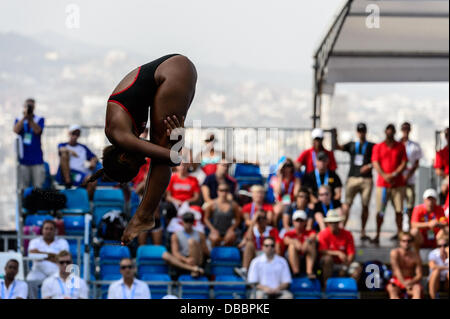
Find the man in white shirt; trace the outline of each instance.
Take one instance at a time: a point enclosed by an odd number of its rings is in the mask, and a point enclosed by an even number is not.
[[[0,280],[0,299],[27,299],[28,293],[28,285],[24,282],[20,280],[15,280],[15,276],[17,275],[19,267],[19,262],[14,259],[10,259],[6,264],[4,269],[5,271],[5,278]]]
[[[45,254],[49,257],[41,261],[34,261],[31,272],[29,272],[26,279],[29,285],[30,292],[29,299],[37,299],[38,286],[48,277],[59,271],[56,259],[56,255],[63,250],[69,250],[69,245],[66,239],[60,238],[56,238],[56,230],[57,230],[55,222],[47,219],[43,224],[41,230],[42,236],[31,240],[28,249],[28,255],[35,253],[40,254]]]
[[[265,237],[263,244],[263,248],[264,254],[252,260],[248,274],[248,282],[256,284],[256,292],[253,298],[260,299],[292,299],[293,297],[292,293],[287,290],[292,281],[292,279],[287,261],[283,258],[275,254],[275,239],[272,237]]]
[[[407,182],[405,195],[406,203],[406,211],[410,221],[415,204],[416,197],[415,194],[415,175],[416,171],[419,166],[420,159],[424,156],[421,148],[419,144],[410,140],[409,135],[411,131],[411,123],[406,122],[401,125],[402,136],[401,141],[404,145],[406,149],[407,155],[408,160],[406,169],[402,172]]]
[[[123,258],[120,262],[120,271],[122,275],[122,279],[114,282],[110,285],[108,292],[108,299],[151,299],[150,289],[146,283],[135,278],[135,267],[132,260],[128,258]]]
[[[79,269],[78,266],[72,264],[72,258],[70,252],[63,250],[56,256],[59,268],[59,272],[44,280],[41,290],[42,299],[88,299],[88,287],[84,280],[78,276]]]
[[[428,279],[429,283],[429,292],[431,299],[436,299],[438,293],[443,287],[448,293],[449,287],[449,245],[448,238],[444,237],[438,239],[437,244],[438,248],[431,251],[428,258],[429,262],[430,275]]]

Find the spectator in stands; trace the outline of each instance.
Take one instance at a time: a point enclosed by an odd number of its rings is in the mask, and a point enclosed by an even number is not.
[[[133,262],[130,258],[123,258],[120,262],[120,272],[123,277],[119,280],[114,282],[109,286],[107,299],[151,299],[151,295],[149,287],[146,283],[142,281],[135,278],[136,268]]]
[[[37,299],[38,286],[48,277],[59,271],[57,263],[57,254],[65,250],[69,250],[69,245],[66,239],[62,238],[57,238],[56,235],[57,227],[55,222],[51,220],[47,220],[43,222],[41,230],[42,236],[32,239],[29,244],[28,251],[28,255],[33,253],[42,254],[46,254],[48,257],[41,261],[34,261],[33,264],[32,269],[28,274],[26,279],[29,285],[30,299]]]
[[[424,192],[423,197],[424,203],[415,207],[412,214],[411,225],[411,234],[414,239],[415,248],[419,251],[420,248],[436,248],[436,239],[439,232],[449,225],[445,216],[443,208],[437,204],[438,194],[434,189],[428,189]]]
[[[264,202],[265,194],[265,190],[263,186],[259,185],[253,185],[250,189],[252,196],[252,202],[244,205],[242,208],[242,216],[245,223],[246,228],[250,227],[254,216],[256,212],[262,210],[267,212],[267,216],[269,224],[273,224],[273,205]]]
[[[281,248],[280,246],[281,242],[277,228],[268,225],[267,212],[261,210],[256,212],[248,229],[238,247],[243,250],[243,260],[242,267],[234,270],[242,277],[245,278],[251,262],[255,257],[263,253],[263,245],[265,238],[270,237],[275,239],[275,250],[277,254],[281,254]]]
[[[150,167],[151,158],[146,158],[146,164],[142,165],[138,173],[134,179],[131,182],[133,186],[134,190],[139,196],[143,196],[143,195],[145,191],[147,177]]]
[[[166,200],[172,203],[177,208],[181,206],[185,201],[190,205],[195,203],[199,201],[200,197],[200,187],[197,179],[193,176],[189,176],[188,171],[190,163],[183,161],[180,166],[176,167],[176,173],[172,174],[167,190]]]
[[[292,217],[295,211],[300,210],[305,211],[308,217],[306,226],[307,230],[312,230],[314,222],[314,212],[309,208],[310,194],[309,190],[303,186],[298,193],[296,197],[296,201],[290,205],[288,209],[284,211],[283,218],[283,228],[280,233],[280,237],[283,237],[285,232],[291,230],[293,223]]]
[[[313,230],[307,230],[307,223],[308,217],[305,211],[301,210],[297,210],[293,215],[294,229],[286,233],[283,240],[284,244],[287,248],[287,257],[292,270],[293,276],[296,277],[300,275],[301,271],[301,261],[306,260],[306,273],[309,279],[315,279],[316,277],[313,270],[317,254],[316,241],[316,232]]]
[[[206,256],[209,256],[210,253],[206,243],[206,238],[204,234],[192,228],[193,227],[195,220],[194,214],[187,212],[182,217],[184,230],[172,234],[171,239],[171,249],[173,256],[182,262],[194,266],[201,266],[203,263]]]
[[[445,132],[445,137],[447,144],[444,148],[437,152],[436,153],[435,163],[434,166],[436,174],[437,175],[442,178],[441,195],[444,199],[449,190],[449,128],[446,128],[444,132]]]
[[[422,287],[421,283],[422,277],[422,262],[419,254],[413,247],[414,239],[410,233],[401,233],[399,236],[399,240],[400,244],[398,248],[391,250],[390,259],[393,275],[387,286],[387,290],[389,294],[390,299],[401,299],[402,294],[406,294],[414,299],[421,299],[422,291]]]
[[[329,165],[329,158],[327,153],[323,151],[319,151],[317,154],[316,169],[310,173],[306,173],[303,179],[303,185],[309,189],[311,194],[311,200],[314,204],[318,202],[318,192],[319,188],[323,185],[329,185],[331,189],[332,194],[332,198],[340,201],[341,197],[342,183],[339,177],[335,171],[331,171],[328,169]]]
[[[398,234],[402,231],[403,209],[403,203],[405,195],[405,188],[406,182],[402,174],[407,164],[407,155],[405,147],[402,143],[395,141],[396,130],[394,124],[389,124],[386,128],[385,132],[386,136],[385,141],[376,145],[373,150],[372,161],[374,167],[378,173],[376,196],[377,216],[377,224],[376,237],[371,241],[375,244],[379,244],[379,238],[383,222],[387,204],[390,200],[393,204],[396,215],[397,233],[390,240],[398,240]]]
[[[85,281],[71,271],[74,266],[70,252],[64,249],[63,251],[59,252],[56,258],[59,266],[59,271],[50,277],[44,280],[41,290],[42,299],[88,299],[88,287]]]
[[[224,158],[217,164],[217,168],[215,173],[207,176],[201,188],[203,199],[207,207],[211,202],[218,197],[218,192],[217,190],[220,183],[224,182],[229,185],[228,199],[232,200],[236,191],[237,186],[237,182],[232,178],[228,174],[229,165]]]
[[[27,299],[28,295],[28,286],[25,282],[21,280],[15,279],[19,269],[19,262],[14,259],[10,259],[6,264],[4,269],[5,273],[4,279],[0,279],[0,299]]]
[[[248,282],[251,283],[256,284],[256,293],[251,297],[258,299],[292,299],[293,295],[288,289],[292,281],[291,275],[287,261],[282,257],[278,256],[275,252],[275,246],[276,240],[271,237],[265,237],[263,244],[263,248],[264,254],[262,254],[251,262],[248,274]]]
[[[341,208],[341,202],[332,198],[332,191],[330,185],[322,185],[319,189],[318,196],[319,194],[319,202],[316,203],[314,207],[314,218],[315,222],[313,226],[315,230],[322,230],[326,229],[326,225],[324,220],[327,216],[328,212],[332,210],[336,210],[343,215]]]
[[[204,141],[205,143],[204,150],[195,157],[193,169],[197,169],[199,165],[203,171],[206,175],[206,176],[214,174],[216,172],[217,166],[221,160],[225,158],[225,154],[221,151],[217,151],[214,146],[217,142],[213,133],[207,133],[207,137]]]
[[[241,222],[241,215],[240,208],[237,203],[230,199],[230,186],[225,182],[220,182],[217,189],[218,197],[205,209],[204,224],[210,229],[209,237],[212,247],[223,245],[228,246],[233,246],[237,239],[236,231]]]
[[[298,173],[296,173],[293,161],[289,158],[286,158],[279,166],[277,171],[277,175],[272,177],[269,182],[273,190],[275,198],[276,203],[274,206],[274,212],[273,225],[278,226],[278,223],[281,218],[283,213],[295,199],[296,195],[301,187],[301,181],[300,177]]]
[[[431,299],[436,299],[438,292],[444,288],[448,293],[449,289],[449,247],[448,236],[446,239],[445,237],[438,240],[438,246],[435,250],[431,251],[428,257],[430,274],[428,279],[429,287],[429,292]]]
[[[346,152],[350,154],[350,168],[346,185],[345,200],[342,209],[345,218],[344,225],[347,223],[349,216],[351,207],[357,194],[361,195],[362,212],[361,213],[361,232],[360,236],[362,241],[371,239],[366,234],[365,230],[369,214],[369,207],[373,186],[373,179],[372,170],[373,166],[371,161],[373,148],[375,144],[371,142],[367,141],[367,127],[365,123],[359,123],[357,126],[357,131],[358,141],[354,142],[350,142],[344,145],[340,145],[337,140],[337,135],[336,133],[334,143],[336,145],[336,149]]]
[[[406,211],[410,221],[411,219],[412,213],[415,203],[416,198],[415,189],[415,174],[419,166],[420,159],[424,156],[420,145],[416,142],[410,140],[409,137],[411,130],[411,123],[406,122],[401,125],[402,136],[401,141],[404,145],[406,150],[408,160],[406,168],[403,173],[406,183],[405,195],[406,203]]]
[[[323,271],[323,279],[325,284],[335,271],[338,276],[350,276],[358,282],[362,272],[362,268],[359,263],[355,262],[355,248],[352,233],[340,227],[340,223],[342,223],[343,219],[342,215],[336,210],[330,210],[324,221],[328,226],[318,234],[320,261]]]
[[[71,188],[73,185],[78,186],[84,184],[89,179],[97,165],[98,161],[97,157],[95,155],[86,145],[78,143],[78,140],[81,134],[81,127],[78,125],[71,125],[69,128],[69,141],[65,143],[60,143],[58,146],[58,151],[60,158],[60,165],[56,177],[57,182],[66,186],[66,188]],[[87,190],[89,194],[89,198],[92,200],[95,190],[96,182],[87,184]],[[90,163],[88,167],[86,167],[86,162]]]
[[[41,143],[41,137],[44,127],[45,119],[34,114],[35,106],[35,100],[30,98],[24,102],[23,116],[20,120],[16,118],[13,131],[20,136],[20,150],[19,154],[21,154],[20,160],[18,181],[19,179],[19,187],[22,189],[32,186],[38,188],[42,187],[45,181],[45,168],[43,159],[43,155]]]
[[[305,173],[313,172],[316,168],[317,152],[323,151],[327,153],[329,158],[329,165],[328,169],[331,171],[336,171],[337,167],[336,161],[333,152],[326,150],[323,145],[324,133],[322,129],[317,128],[312,131],[313,144],[312,148],[306,150],[301,153],[296,162],[297,170],[300,170],[302,166],[305,166]]]

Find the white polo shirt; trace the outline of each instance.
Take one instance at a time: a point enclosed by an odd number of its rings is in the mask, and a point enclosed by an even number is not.
[[[69,245],[66,239],[56,237],[52,243],[48,244],[45,242],[42,236],[31,240],[29,244],[28,251],[29,252],[32,250],[36,249],[42,252],[49,253],[57,254],[64,250],[69,251]],[[52,262],[44,260],[45,261],[34,261],[33,264],[32,270],[44,272],[47,276],[55,273],[59,271],[58,265]]]
[[[282,284],[287,283],[291,284],[292,279],[287,261],[283,258],[277,255],[276,254],[270,262],[267,258],[265,254],[263,254],[253,259],[251,263],[248,274],[248,282],[253,283],[257,283],[261,285],[269,287],[273,289],[278,287]]]
[[[415,142],[408,140],[405,146],[407,154],[408,161],[407,163],[407,167],[404,172],[405,177],[407,174],[412,168],[415,162],[423,157],[423,153],[421,148],[419,144]],[[408,185],[414,185],[415,183],[415,175],[414,175],[410,177],[410,178],[407,182]]]
[[[149,287],[146,283],[135,278],[131,287],[131,288],[124,283],[123,278],[119,280],[114,282],[110,286],[108,290],[108,294],[107,299],[151,299],[151,295]]]
[[[10,284],[8,288],[6,286],[5,281],[4,279],[0,279],[0,299],[16,299],[18,298],[27,299],[28,295],[28,284],[23,281],[19,280],[15,280]]]
[[[57,273],[44,280],[42,285],[41,292],[42,298],[63,299],[67,298],[74,299],[88,299],[88,288],[84,280],[79,277],[75,275],[67,277],[65,281],[60,277],[59,273]]]
[[[430,261],[434,261],[435,264],[440,267],[445,266],[449,267],[449,258],[447,258],[444,262],[442,259],[440,255],[440,248],[438,248],[433,250],[429,253],[428,260]],[[445,281],[447,277],[448,270],[446,270],[440,272],[440,279],[441,281]]]

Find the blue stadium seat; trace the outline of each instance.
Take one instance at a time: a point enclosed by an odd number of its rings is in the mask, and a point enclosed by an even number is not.
[[[104,278],[102,278],[102,280],[107,281],[116,281],[121,279],[122,277],[123,276],[119,273],[120,274],[109,274],[104,276]],[[101,288],[101,295],[102,299],[107,299],[108,292],[109,288],[110,285],[101,285],[100,290]]]
[[[78,253],[77,246],[77,240],[75,239],[68,239],[69,246],[69,250],[72,256],[72,259],[75,264],[77,263],[77,257]],[[83,249],[84,251],[83,240],[80,244],[80,259],[82,263],[83,255]]]
[[[294,278],[291,284],[290,289],[294,296],[294,299],[322,299],[321,286],[319,280],[311,280],[306,277],[302,278]]]
[[[168,274],[168,267],[166,263],[162,258],[162,256],[167,249],[163,246],[155,245],[143,245],[138,247],[136,257],[136,261],[138,270],[137,273],[140,278],[147,274]]]
[[[123,206],[116,205],[118,206],[94,206],[93,209],[93,224],[97,227],[98,227],[101,220],[104,215],[110,211],[115,210],[123,211]]]
[[[66,208],[62,212],[66,214],[72,213],[75,214],[90,213],[90,206],[88,194],[86,189],[82,188],[77,188],[75,189],[69,189],[61,190],[61,193],[65,195],[67,198]]]
[[[186,282],[207,282],[203,285],[197,285],[193,286],[183,285],[179,288],[182,289],[181,298],[186,299],[209,299],[209,290],[208,279],[203,276],[195,278],[189,275],[181,275],[178,279],[179,283]]]
[[[50,189],[52,186],[52,178],[51,176],[49,164],[46,162],[44,162],[45,174],[45,178],[44,183],[42,187],[44,189]]]
[[[234,171],[234,177],[237,181],[241,189],[243,185],[253,185],[257,184],[262,185],[264,184],[264,179],[260,171],[260,167],[256,165],[252,164],[236,164]]]
[[[100,279],[102,279],[107,275],[116,274],[120,274],[120,269],[119,265],[122,258],[130,258],[130,251],[128,247],[124,246],[109,245],[101,246],[100,253]]]
[[[234,267],[241,267],[241,258],[239,249],[236,247],[214,247],[211,252],[211,275],[234,275]]]
[[[231,275],[220,275],[215,278],[215,281],[220,282],[241,282],[244,284],[225,286],[214,286],[214,293],[215,299],[246,299],[246,287],[242,278],[237,276]]]
[[[98,189],[95,191],[93,200],[94,206],[113,206],[122,207],[122,210],[123,209],[125,202],[123,191],[120,189],[108,188],[104,188],[106,189]]]
[[[154,299],[161,299],[168,294],[168,291],[169,285],[168,285],[149,284],[149,286],[151,294],[151,298]],[[144,274],[141,278],[141,280],[146,281],[171,281],[170,275],[166,274]]]
[[[85,225],[85,216],[75,215],[73,216],[63,216],[64,227],[66,235],[71,236],[82,236],[84,235]]]
[[[44,221],[47,220],[52,220],[54,219],[53,216],[49,215],[27,215],[24,222],[24,226],[37,226],[42,227]]]
[[[352,278],[344,278],[338,277],[340,278],[332,278],[328,279],[327,283],[326,292],[327,299],[357,299],[359,298],[357,285],[356,281]]]

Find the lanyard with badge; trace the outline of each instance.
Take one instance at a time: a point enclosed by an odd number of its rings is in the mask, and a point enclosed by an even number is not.
[[[282,180],[281,188],[282,186],[282,192],[284,195],[282,197],[282,203],[286,205],[289,205],[291,202],[291,195],[293,190],[294,184],[294,183],[292,180],[289,184],[288,193],[284,194],[285,193],[285,185]]]
[[[319,190],[322,185],[322,183],[320,178],[320,174],[318,170],[316,168],[315,172],[316,182]],[[329,185],[329,172],[327,169],[327,171],[324,178],[324,185]]]
[[[24,126],[24,131],[23,144],[28,146],[32,144],[32,139],[33,135],[32,133],[32,129],[29,125],[28,120],[23,124]]]
[[[133,289],[132,287],[130,298],[127,298],[126,289],[125,290],[125,285],[126,284],[122,283],[122,287],[123,299],[134,299],[135,295],[136,287],[137,286],[134,282],[133,285]]]
[[[427,239],[429,240],[433,240],[435,236],[434,230],[432,229],[428,229],[427,232]],[[430,222],[429,221],[428,213],[426,210],[424,218],[426,223]]]
[[[364,162],[364,156],[366,152],[368,146],[368,142],[366,141],[363,145],[361,150],[361,144],[359,141],[355,143],[355,152],[354,165],[357,166],[363,166]]]
[[[323,202],[322,204],[323,211],[324,213],[325,218],[328,212],[328,210],[330,209],[333,210],[334,208],[333,202],[331,200],[329,207],[329,209],[328,209],[326,205]]]
[[[1,293],[1,299],[5,299],[6,295],[5,288],[5,284],[6,283],[2,282]],[[7,299],[12,299],[12,298],[16,284],[16,282],[15,280],[11,288],[9,295]]]
[[[65,290],[64,285],[61,279],[59,278],[57,278],[57,280],[59,284],[63,298],[65,295]],[[72,286],[70,290],[70,298],[72,298],[73,300],[74,294],[74,288],[73,283],[72,281]],[[72,280],[73,282],[73,277]]]
[[[252,202],[250,214],[250,219],[254,217],[253,216],[255,211],[255,204]]]

